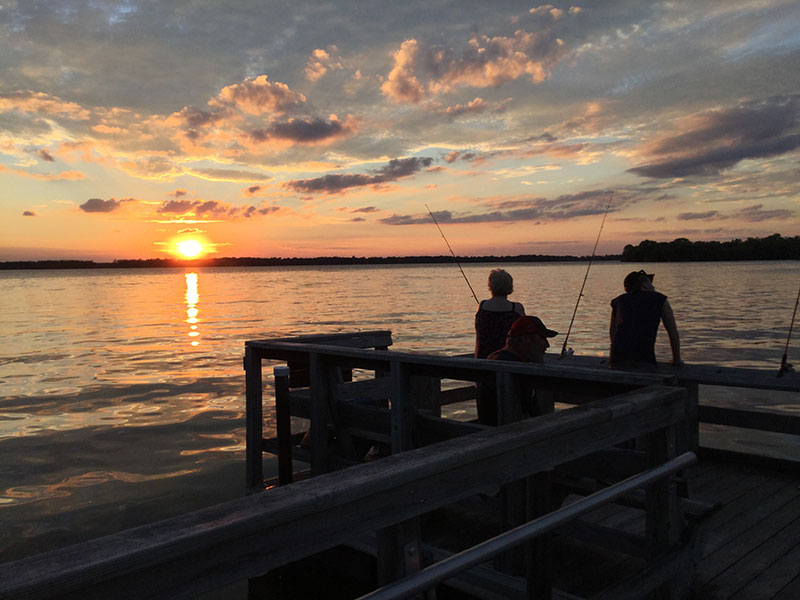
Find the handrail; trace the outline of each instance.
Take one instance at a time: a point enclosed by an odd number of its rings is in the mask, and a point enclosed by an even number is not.
[[[360,597],[358,600],[393,600],[406,597],[414,593],[426,590],[509,549],[540,535],[548,532],[588,512],[613,501],[631,492],[688,467],[696,461],[695,453],[688,452],[647,471],[630,477],[557,510],[519,526],[445,559],[418,572]]]

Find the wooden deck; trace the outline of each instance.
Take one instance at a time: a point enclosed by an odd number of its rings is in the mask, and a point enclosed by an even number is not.
[[[691,499],[718,506],[704,524],[704,539],[700,540],[701,558],[698,563],[693,588],[693,599],[702,600],[787,600],[800,598],[800,465],[733,462],[715,457],[701,457],[699,463],[688,470]],[[642,531],[644,521],[642,512],[612,504],[587,515],[586,520],[601,525],[618,527],[630,532]],[[562,557],[558,589],[579,595],[585,594],[592,583],[585,575],[581,580],[570,576],[570,570],[576,559],[574,548],[569,547],[573,552],[572,559]],[[604,570],[619,573],[636,568],[632,561],[623,556],[623,562],[614,562],[614,556],[609,556],[607,561],[593,570],[600,573]]]
[[[800,465],[733,462],[714,456],[703,458],[687,472],[691,496],[695,500],[716,506],[716,510],[705,520],[701,554],[692,588],[691,600],[795,600],[800,597]],[[554,541],[555,586],[553,599],[570,600],[590,596],[594,590],[628,577],[639,569],[641,561],[563,536],[556,535]],[[251,598],[277,598],[291,600],[334,586],[344,592],[336,598],[356,597],[375,585],[369,578],[347,591],[332,573],[325,573],[325,565],[339,561],[328,553],[313,561],[272,573],[283,577],[281,586],[274,580],[251,588]],[[483,573],[471,581],[466,577],[439,597],[446,598],[525,598],[525,579],[504,576],[493,590],[483,588],[490,580],[487,567],[483,567]],[[496,533],[499,524],[484,520],[481,527],[475,527],[475,513],[466,508],[461,514],[443,513],[434,515],[427,527],[435,537],[465,527],[461,540],[466,545],[480,541],[481,537]],[[584,517],[585,521],[608,527],[618,527],[630,533],[640,533],[644,527],[644,512],[616,504],[601,508]],[[374,563],[364,561],[363,556],[374,555],[374,544],[362,542],[351,544],[362,553],[362,558],[350,554],[349,563],[362,569],[362,574],[374,572]],[[310,568],[319,579],[299,587],[297,581],[307,579]],[[348,581],[352,586],[353,570],[348,570]]]

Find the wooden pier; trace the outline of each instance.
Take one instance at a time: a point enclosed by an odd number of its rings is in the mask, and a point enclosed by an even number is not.
[[[317,585],[316,597],[419,598],[691,598],[784,599],[800,597],[800,474],[796,464],[749,462],[737,456],[708,455],[697,443],[697,422],[709,414],[698,400],[697,386],[705,383],[798,391],[800,379],[792,372],[774,384],[765,373],[704,372],[690,368],[654,374],[614,372],[589,360],[562,364],[529,365],[391,351],[390,331],[247,342],[245,352],[247,411],[246,496],[239,500],[0,566],[0,598],[187,598],[249,578],[252,598],[276,598],[275,574],[292,572],[292,564],[319,570],[301,572],[295,598]],[[491,428],[453,417],[458,403],[472,403],[474,381],[496,383],[501,427]],[[541,416],[515,422],[514,389],[521,380],[529,380],[551,409]],[[263,437],[263,360],[275,367],[277,436]],[[798,417],[741,415],[742,410],[711,417],[798,435]],[[333,567],[340,575],[358,565],[360,578],[350,589],[324,575]],[[265,452],[279,455],[278,479],[265,482],[262,467]]]

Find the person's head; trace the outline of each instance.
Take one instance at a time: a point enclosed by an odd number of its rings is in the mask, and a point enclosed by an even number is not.
[[[649,274],[642,270],[630,272],[624,279],[624,288],[626,292],[634,292],[642,290],[653,290],[652,282],[655,274]]]
[[[549,330],[537,316],[522,316],[515,320],[508,332],[506,342],[507,347],[525,361],[542,363],[546,349],[550,346],[548,339],[557,335],[557,331]]]
[[[513,291],[513,278],[509,273],[502,269],[495,269],[490,272],[488,279],[488,286],[489,290],[493,296],[505,296],[510,295]]]

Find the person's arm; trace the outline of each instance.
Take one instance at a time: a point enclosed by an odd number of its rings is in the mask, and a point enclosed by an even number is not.
[[[668,300],[665,300],[662,309],[662,321],[668,334],[672,353],[672,364],[676,366],[682,365],[680,350],[680,339],[673,312]]]
[[[516,302],[514,302],[514,308],[517,313],[521,316],[525,316],[525,311],[523,306],[522,303]]]

